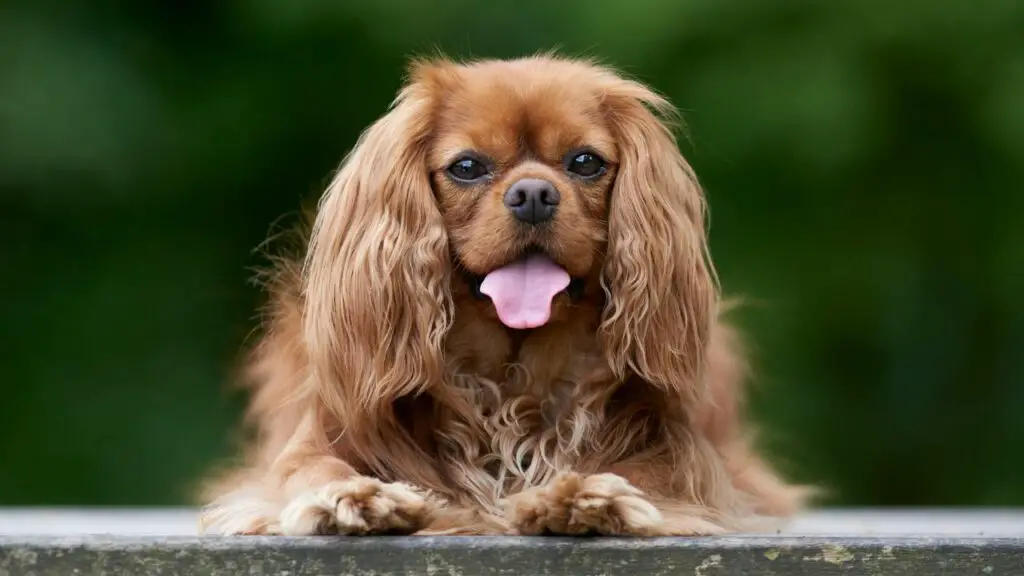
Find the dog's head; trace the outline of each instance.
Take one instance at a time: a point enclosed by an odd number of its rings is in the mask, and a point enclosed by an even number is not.
[[[703,196],[662,115],[672,112],[667,102],[644,86],[591,63],[546,57],[458,64],[445,61],[419,62],[391,110],[363,134],[321,201],[305,267],[306,337],[318,376],[340,385],[338,402],[357,412],[384,399],[415,393],[444,382],[443,343],[453,315],[452,287],[466,282],[479,298],[491,301],[493,315],[510,329],[521,330],[559,321],[561,307],[570,305],[573,290],[582,284],[604,295],[599,338],[610,368],[623,378],[634,374],[663,389],[688,393],[698,392],[705,345],[716,302],[716,290],[706,254]]]
[[[619,151],[605,112],[593,69],[577,64],[546,60],[525,60],[510,62],[477,64],[469,67],[427,65],[416,72],[420,80],[441,96],[435,115],[434,136],[427,158],[431,180],[450,238],[452,253],[462,277],[477,296],[490,302],[499,321],[513,329],[529,329],[563,318],[571,294],[579,294],[588,278],[597,285],[607,242],[610,193],[619,163]]]

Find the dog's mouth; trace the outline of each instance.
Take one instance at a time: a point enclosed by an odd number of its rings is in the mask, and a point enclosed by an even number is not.
[[[582,278],[574,278],[561,266],[541,251],[532,250],[525,253],[519,258],[484,275],[466,273],[466,280],[474,296],[479,299],[490,299],[502,323],[512,329],[528,329],[542,326],[550,320],[554,298],[564,292],[576,301],[582,297],[584,285]]]

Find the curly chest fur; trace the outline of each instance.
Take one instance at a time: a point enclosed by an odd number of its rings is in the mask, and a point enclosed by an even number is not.
[[[453,385],[438,398],[441,409],[447,411],[433,434],[445,472],[454,485],[455,497],[468,498],[488,508],[505,496],[549,481],[559,470],[583,470],[598,465],[599,461],[634,448],[645,426],[619,426],[620,431],[609,431],[624,415],[620,388],[597,350],[596,338],[567,333],[567,326],[530,334],[517,341],[473,338],[454,339],[450,354]]]

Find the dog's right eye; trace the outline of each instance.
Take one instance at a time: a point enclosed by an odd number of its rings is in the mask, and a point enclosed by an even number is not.
[[[465,182],[473,182],[487,175],[489,172],[486,166],[481,162],[473,158],[463,157],[451,164],[448,169],[449,174],[458,181]]]

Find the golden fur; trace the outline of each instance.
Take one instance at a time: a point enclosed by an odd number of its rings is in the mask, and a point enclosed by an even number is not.
[[[508,61],[417,62],[392,108],[363,134],[322,197],[302,262],[284,260],[271,278],[272,310],[251,366],[254,395],[250,413],[260,432],[247,463],[212,483],[202,521],[204,531],[227,534],[384,533],[693,535],[745,529],[759,516],[789,516],[802,505],[805,490],[787,485],[752,451],[741,416],[741,389],[745,374],[736,336],[719,318],[722,306],[706,245],[704,196],[669,127],[670,104],[644,86],[591,63],[545,56]],[[556,296],[550,323],[531,330],[509,330],[498,320],[491,302],[474,297],[463,274],[485,274],[531,247],[538,247],[584,283],[579,297]],[[557,215],[546,227],[523,228],[509,214],[501,198],[511,183],[526,177],[547,179],[562,193]],[[494,178],[474,187],[459,186],[446,176],[446,167],[467,148],[495,158]],[[585,145],[605,158],[608,171],[593,180],[572,179],[561,166],[564,154]]]

